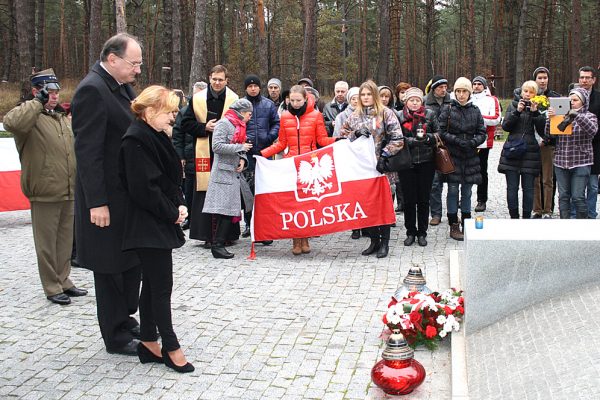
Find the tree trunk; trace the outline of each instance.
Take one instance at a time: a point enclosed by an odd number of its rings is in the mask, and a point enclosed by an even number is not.
[[[474,4],[474,0],[468,0],[467,3],[467,28],[468,56],[468,64],[470,77],[476,76],[476,52],[475,19],[474,10],[475,6]]]
[[[100,53],[102,49],[102,35],[100,34],[102,31],[102,0],[90,0],[90,18],[89,29],[90,27],[89,36],[89,65],[92,66],[100,57]]]
[[[15,5],[13,0],[9,0],[7,7],[9,11],[8,34],[8,39],[4,48],[5,56],[3,59],[3,67],[1,77],[1,79],[7,81],[11,80],[11,72],[15,69],[11,68],[12,61],[15,57],[15,43],[17,42],[16,31],[15,16],[16,14],[15,9]]]
[[[317,43],[317,0],[302,0],[304,7],[304,23],[305,27],[303,45],[302,67],[301,72],[302,77],[308,77],[314,81],[316,77]]]
[[[67,49],[65,25],[65,0],[60,0],[60,16],[59,51],[59,65],[56,66],[56,71],[60,77],[68,75],[67,66],[67,55],[66,57]]]
[[[196,5],[195,16],[193,49],[190,72],[188,84],[190,93],[192,93],[193,83],[202,79],[203,64],[205,55],[204,36],[204,31],[206,19],[206,0],[196,0]]]
[[[390,19],[389,0],[380,0],[380,7],[379,23],[380,27],[379,32],[380,37],[379,44],[379,54],[376,78],[379,85],[393,85],[389,78],[390,41]]]
[[[368,53],[367,46],[367,24],[368,0],[363,0],[361,16],[361,36],[360,53],[359,60],[360,58],[359,74],[361,82],[366,80],[368,76],[368,62],[367,57]]]
[[[258,54],[259,76],[262,82],[266,82],[268,78],[268,60],[267,41],[265,28],[264,1],[262,0],[257,0],[257,7],[256,14],[258,30]]]
[[[434,49],[434,38],[436,31],[436,27],[435,6],[436,0],[427,0],[426,4],[426,8],[425,23],[426,24],[425,31],[426,47],[425,52],[427,77],[432,77],[434,74],[434,62],[435,58]]]
[[[126,9],[125,0],[114,0],[115,4],[115,14],[116,32],[118,33],[127,32],[126,13]]]
[[[35,60],[34,64],[37,71],[45,67],[44,55],[45,43],[45,0],[38,0],[37,7],[37,22],[35,26],[36,31],[35,50]]]
[[[397,83],[402,80],[406,80],[402,76],[401,68],[402,62],[400,50],[401,38],[401,7],[400,0],[390,0],[390,33],[391,39],[392,61],[392,69],[393,83]]]
[[[171,85],[172,64],[173,30],[173,23],[172,19],[173,13],[173,0],[162,0],[163,7],[163,11],[161,20],[161,24],[163,28],[162,43],[162,52],[161,57],[162,63],[161,78],[162,84],[166,87],[170,87]]]
[[[524,65],[525,45],[526,41],[525,38],[525,34],[528,4],[528,0],[523,0],[519,21],[518,29],[517,34],[516,57],[515,68],[515,78],[517,82],[522,82],[524,78]]]
[[[581,65],[581,42],[582,38],[581,29],[581,0],[572,0],[571,27],[571,51],[570,55],[571,65],[571,70],[569,76],[573,76]],[[596,42],[597,40],[600,38],[596,38]]]
[[[30,5],[31,0],[24,0],[20,1],[16,1],[15,9],[16,13],[16,27],[19,62],[19,71],[18,78],[21,83],[21,99],[23,99],[27,96],[31,89],[29,76],[30,77],[32,70],[30,47],[30,39],[33,37],[30,33],[30,28],[34,28],[27,23],[29,17]]]
[[[182,64],[181,55],[181,4],[179,0],[173,0],[175,1],[172,13],[173,17],[172,24],[172,83],[174,88],[181,89],[182,87],[182,79],[181,62]]]

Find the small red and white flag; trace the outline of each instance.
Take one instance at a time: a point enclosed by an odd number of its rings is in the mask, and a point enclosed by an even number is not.
[[[343,140],[318,150],[293,157],[276,160],[270,160],[256,156],[255,186],[255,197],[251,230],[253,241],[309,237],[374,226],[393,224],[396,221],[388,178],[376,171],[376,160],[373,139],[362,137],[354,141]]]
[[[0,212],[29,209],[30,205],[29,201],[22,193],[20,184],[21,168],[19,157],[13,138],[0,138]]]

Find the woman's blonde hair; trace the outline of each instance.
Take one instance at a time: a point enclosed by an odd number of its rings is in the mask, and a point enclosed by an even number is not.
[[[180,99],[175,92],[159,85],[154,85],[146,88],[134,99],[131,105],[131,109],[136,118],[142,118],[148,108],[152,108],[156,113],[160,113],[178,111]]]
[[[525,81],[522,85],[521,90],[523,91],[527,89],[533,91],[533,92],[535,96],[538,92],[539,88],[536,82],[532,80],[528,80],[530,81]]]
[[[359,90],[359,100],[356,109],[355,113],[359,115],[364,113],[364,108],[361,101],[360,96],[364,90],[368,90],[372,95],[374,102],[373,106],[376,116],[383,117],[384,107],[379,94],[379,90],[376,84],[371,80],[367,80],[360,85]]]
[[[295,85],[290,88],[289,93],[300,93],[306,100],[307,98],[307,92],[304,87],[305,86],[299,85]]]

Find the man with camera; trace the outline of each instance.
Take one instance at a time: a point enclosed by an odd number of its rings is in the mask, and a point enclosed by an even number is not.
[[[22,103],[7,113],[4,119],[4,126],[13,133],[21,164],[21,189],[30,201],[33,233],[39,274],[47,299],[54,303],[64,305],[72,303],[70,297],[85,296],[87,291],[74,286],[70,278],[70,262],[73,240],[74,196],[75,180],[75,158],[73,152],[73,135],[70,123],[64,111],[59,104],[60,85],[52,69],[47,69],[31,76],[31,99]]]

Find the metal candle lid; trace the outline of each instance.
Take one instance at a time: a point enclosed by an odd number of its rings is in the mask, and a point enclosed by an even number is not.
[[[406,276],[403,281],[403,285],[394,293],[393,297],[398,301],[408,296],[409,292],[418,292],[426,294],[430,294],[432,292],[426,285],[426,280],[423,275],[421,268],[417,265],[413,265]]]
[[[387,341],[386,346],[381,357],[385,360],[409,360],[414,358],[414,350],[410,347],[408,345],[404,337],[399,330],[394,330]]]

